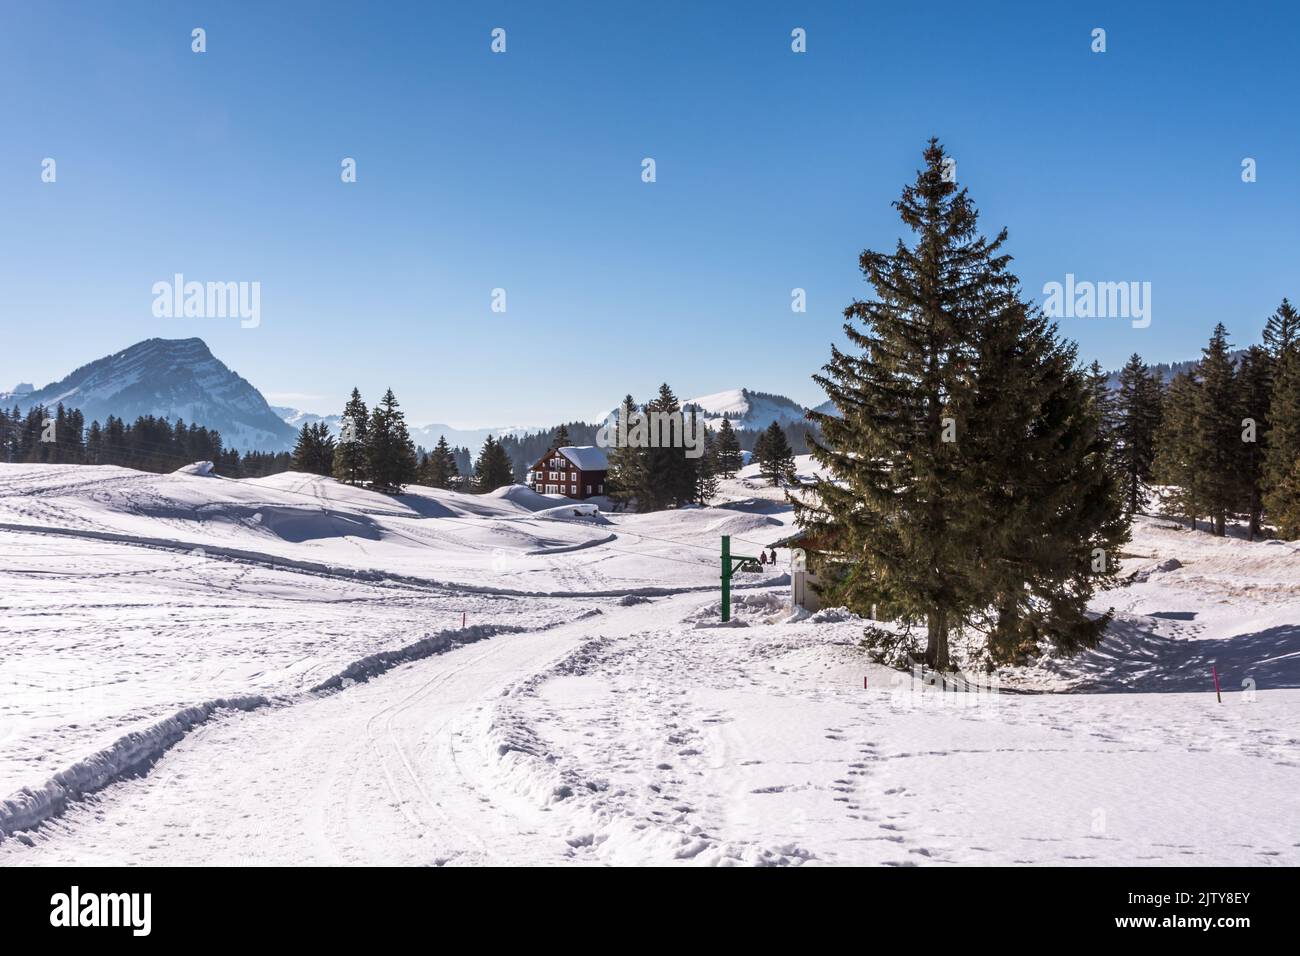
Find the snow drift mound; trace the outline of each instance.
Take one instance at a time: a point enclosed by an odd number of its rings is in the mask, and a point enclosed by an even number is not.
[[[524,485],[516,484],[503,487],[489,493],[486,497],[507,501],[529,511],[535,512],[557,508],[557,499],[540,494]]]
[[[580,520],[588,523],[609,525],[610,521],[602,515],[597,505],[579,502],[574,504],[540,510],[534,513],[535,517],[548,519],[563,520]]]
[[[184,466],[175,470],[172,474],[183,475],[210,476],[215,476],[214,463],[210,461],[198,461],[191,464]]]

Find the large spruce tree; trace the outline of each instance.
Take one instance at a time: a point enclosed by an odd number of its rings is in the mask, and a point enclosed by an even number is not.
[[[977,233],[977,210],[945,173],[945,150],[933,139],[924,153],[925,165],[894,206],[916,237],[912,246],[900,241],[892,253],[863,251],[859,263],[876,296],[854,302],[844,311],[851,352],[834,347],[824,375],[815,376],[839,414],[809,413],[823,436],[812,440],[812,455],[830,472],[811,498],[796,502],[799,520],[818,540],[835,596],[864,611],[874,604],[907,625],[925,624],[925,661],[934,667],[950,667],[949,638],[953,632],[983,631],[993,658],[1015,657],[1034,640],[1048,640],[1070,650],[1095,643],[1108,620],[1086,614],[1087,599],[1112,575],[1116,549],[1125,537],[1120,498],[1085,375],[1073,370],[1074,352],[1057,342],[1055,328],[1023,302],[1002,248],[1005,230],[990,241]]]
[[[418,463],[415,448],[394,394],[390,387],[372,411],[366,435],[366,465],[371,489],[385,493],[396,494],[401,492],[405,485],[415,481]]]

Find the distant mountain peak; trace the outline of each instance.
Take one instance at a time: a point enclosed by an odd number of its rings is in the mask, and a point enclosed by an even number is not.
[[[774,420],[786,424],[803,422],[807,409],[786,396],[739,387],[690,399],[682,403],[684,410],[696,409],[705,421],[716,425],[724,418],[729,419],[735,427],[749,429],[767,428]]]
[[[178,339],[150,338],[82,366],[59,381],[17,397],[21,406],[62,404],[80,409],[88,420],[104,421],[110,414],[130,422],[138,417],[151,415],[172,420],[180,419],[220,431],[225,447],[243,450],[279,451],[291,448],[296,432],[271,410],[261,392],[215,357],[201,337]]]

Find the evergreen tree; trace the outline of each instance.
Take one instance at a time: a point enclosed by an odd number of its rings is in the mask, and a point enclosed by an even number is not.
[[[618,505],[626,507],[643,496],[646,471],[646,449],[629,443],[625,444],[616,440],[606,453],[609,466],[606,484],[606,491],[611,500]],[[625,398],[617,414],[622,429],[630,435],[641,414],[630,393]]]
[[[1055,326],[1011,292],[977,313],[967,387],[953,397],[952,414],[970,503],[960,502],[962,534],[972,543],[975,568],[969,579],[977,598],[962,623],[985,633],[989,662],[1022,662],[1046,641],[1066,654],[1097,645],[1111,615],[1092,616],[1087,605],[1095,590],[1114,584],[1119,547],[1129,538],[1121,490],[1115,467],[1114,425],[1103,420],[1105,406],[1094,397],[1096,375],[1075,370],[1075,346],[1059,342]]]
[[[1104,438],[1111,439],[1117,424],[1117,415],[1116,400],[1108,385],[1108,377],[1098,361],[1094,360],[1085,372],[1087,392],[1094,407],[1100,432]]]
[[[1285,296],[1275,313],[1268,318],[1263,333],[1264,348],[1275,363],[1285,354],[1295,348],[1300,348],[1300,316]]]
[[[724,477],[733,477],[742,465],[741,446],[728,417],[724,416],[717,432],[716,445],[716,455],[717,473]]]
[[[1164,504],[1175,513],[1188,517],[1195,531],[1197,518],[1207,510],[1201,485],[1203,474],[1198,458],[1200,451],[1200,440],[1197,416],[1200,386],[1195,369],[1175,374],[1167,389],[1161,426],[1157,434],[1154,473],[1157,480],[1166,486]]]
[[[367,444],[369,425],[369,412],[358,390],[355,386],[341,416],[340,431],[333,463],[333,474],[336,479],[355,485],[367,479]]]
[[[371,489],[385,493],[397,494],[416,479],[417,461],[415,448],[391,387],[385,393],[379,404],[372,410],[366,433],[365,461]]]
[[[779,422],[773,420],[760,438],[761,445],[756,443],[755,455],[759,465],[760,475],[775,486],[793,479],[795,465],[794,456],[787,438]]]
[[[1272,488],[1269,499],[1272,519],[1276,522],[1279,534],[1283,538],[1289,540],[1300,539],[1300,457],[1297,457],[1290,471],[1282,476]]]
[[[332,475],[335,451],[335,443],[324,421],[312,424],[304,424],[301,429],[292,456],[290,469],[296,471],[326,476]]]
[[[478,493],[486,493],[514,483],[514,478],[511,463],[503,447],[492,436],[488,434],[475,465],[475,486]]]
[[[1269,415],[1269,430],[1264,466],[1264,501],[1266,509],[1285,537],[1292,537],[1296,525],[1287,518],[1296,514],[1300,507],[1295,497],[1297,465],[1300,461],[1300,343],[1294,343],[1281,354],[1275,363]]]
[[[1200,364],[1200,387],[1195,408],[1198,434],[1196,459],[1202,472],[1199,478],[1204,504],[1212,521],[1212,531],[1217,537],[1226,534],[1226,518],[1239,500],[1239,477],[1237,471],[1241,457],[1241,427],[1238,409],[1237,383],[1225,327],[1221,323],[1216,326]]]
[[[1096,553],[1111,554],[1126,537],[1118,491],[1106,462],[1108,452],[1085,377],[1072,371],[1074,352],[1056,342],[1054,327],[1023,303],[1002,247],[1005,230],[991,241],[978,235],[974,204],[945,175],[945,152],[933,139],[925,153],[925,167],[895,205],[902,219],[917,235],[913,247],[900,242],[893,254],[865,251],[859,261],[878,298],[853,303],[845,310],[847,339],[861,351],[844,352],[834,345],[825,375],[815,376],[840,414],[809,413],[823,436],[812,440],[812,453],[831,475],[817,484],[815,498],[795,501],[800,524],[814,530],[835,598],[867,611],[873,603],[904,623],[925,622],[927,663],[940,669],[950,667],[949,633],[984,629],[993,657],[1013,657],[1034,640],[1050,640],[1068,650],[1095,645],[1109,619],[1085,613],[1092,591],[1113,578],[1113,560],[1097,572]]]
[[[555,431],[553,447],[570,447],[572,444],[568,429],[565,424],[561,423]]]
[[[315,459],[314,452],[312,447],[314,440],[314,431],[305,423],[301,426],[292,455],[292,461],[291,470],[306,472],[312,472],[310,465]]]
[[[682,430],[686,425],[679,402],[669,385],[663,383],[657,396],[646,407],[652,446],[645,450],[641,492],[637,497],[640,510],[647,511],[679,506],[692,502],[695,494],[695,470],[693,460],[687,457]]]
[[[766,447],[768,440],[768,434],[766,429],[759,432],[750,451],[750,456],[749,463],[752,465],[758,465],[761,473],[761,463],[766,457]]]
[[[1138,511],[1151,476],[1151,470],[1155,456],[1155,443],[1161,415],[1161,386],[1138,354],[1134,353],[1120,372],[1118,397],[1113,406],[1113,435],[1116,445],[1116,462],[1126,496],[1126,512],[1131,515]]]
[[[1241,359],[1237,372],[1239,408],[1236,416],[1241,430],[1240,461],[1235,471],[1239,480],[1239,507],[1248,514],[1249,535],[1252,540],[1262,534],[1265,482],[1265,464],[1270,426],[1270,411],[1273,362],[1267,351],[1259,346],[1251,346]]]
[[[426,483],[432,487],[442,489],[448,489],[459,483],[460,474],[455,455],[449,446],[444,436],[440,435],[439,439],[433,451],[429,456]]]
[[[103,451],[103,432],[97,419],[91,425],[87,433],[86,450],[87,462],[92,465],[100,465]]]
[[[694,503],[705,506],[718,494],[720,469],[718,440],[711,428],[706,426],[703,455],[695,461],[695,490]]]

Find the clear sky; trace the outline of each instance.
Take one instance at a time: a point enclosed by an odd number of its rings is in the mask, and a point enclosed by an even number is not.
[[[59,379],[74,367],[149,337],[198,337],[276,403],[336,412],[355,383],[369,399],[391,384],[413,421],[474,425],[540,424],[594,416],[628,392],[645,399],[665,379],[684,397],[742,385],[820,402],[809,376],[826,361],[847,301],[867,291],[856,263],[862,248],[891,248],[903,229],[891,207],[933,133],[949,148],[990,232],[1006,224],[1017,272],[1036,299],[1048,280],[1151,281],[1152,325],[1136,330],[1124,319],[1062,319],[1084,358],[1115,368],[1134,350],[1153,362],[1193,357],[1220,320],[1238,345],[1252,342],[1283,294],[1300,300],[1300,83],[1294,51],[1300,16],[1294,3],[674,3],[298,3],[5,2],[0,41],[0,387]],[[179,272],[196,281],[260,281],[261,325],[251,330],[222,318],[155,318],[151,286]],[[791,288],[807,289],[807,313],[790,312]],[[357,183],[340,182],[342,158],[357,159]],[[191,52],[192,28],[207,29],[207,53]],[[807,53],[791,52],[792,28],[807,29]],[[490,51],[492,28],[506,29],[507,53]],[[657,183],[641,182],[643,157],[657,161]],[[41,182],[43,158],[57,160],[57,183]],[[1258,182],[1241,182],[1243,158],[1256,159]],[[1091,53],[1093,27],[1106,29],[1106,53]],[[490,311],[496,287],[506,289],[507,313]]]

